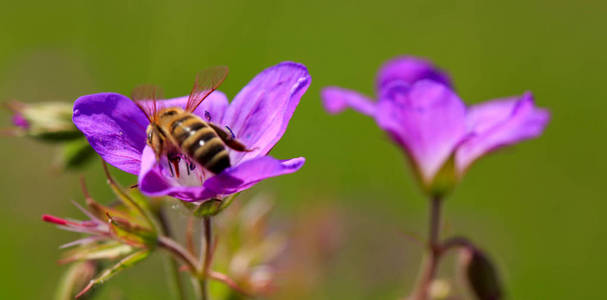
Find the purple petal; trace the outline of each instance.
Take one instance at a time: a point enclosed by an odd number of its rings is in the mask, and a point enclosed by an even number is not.
[[[269,156],[263,156],[244,161],[240,164],[225,171],[207,180],[204,185],[208,190],[213,191],[218,194],[232,194],[249,188],[261,181],[267,178],[274,177],[295,172],[301,168],[305,162],[305,158],[301,157],[281,161]]]
[[[549,120],[549,114],[546,110],[535,107],[533,101],[533,97],[531,93],[527,92],[523,96],[494,100],[471,107],[467,115],[467,123],[472,135],[458,147],[456,157],[456,163],[459,171],[464,172],[475,160],[492,151],[504,146],[514,144],[523,140],[533,138],[539,136],[542,132]]]
[[[338,113],[349,107],[362,113],[369,116],[375,115],[376,105],[374,101],[367,97],[354,91],[337,87],[327,87],[322,90],[321,95],[325,108],[329,113],[334,114]]]
[[[301,168],[306,159],[298,158],[282,161],[266,156],[251,159],[231,168],[227,169],[221,173],[208,179],[200,186],[183,186],[171,184],[169,179],[164,176],[158,169],[153,151],[150,147],[146,147],[143,151],[141,172],[139,178],[139,186],[142,192],[149,196],[160,196],[169,195],[187,201],[200,201],[235,193],[249,188],[260,181],[264,179],[294,172]]]
[[[76,126],[86,137],[93,149],[108,163],[128,173],[139,174],[141,155],[146,140],[145,131],[149,122],[144,114],[128,97],[113,93],[102,93],[79,97],[74,104],[73,122]]]
[[[376,82],[378,91],[380,91],[390,83],[395,80],[401,81],[409,85],[413,85],[415,82],[426,79],[432,80],[452,88],[452,84],[450,78],[446,73],[435,66],[429,61],[424,59],[411,56],[402,56],[391,60],[384,64],[380,70]]]
[[[80,97],[75,103],[73,120],[77,128],[82,131],[93,148],[105,161],[122,170],[134,174],[138,174],[140,170],[141,154],[145,144],[146,127],[149,123],[143,112],[127,97],[119,94],[109,93],[102,93]],[[219,91],[215,91],[193,112],[203,118],[207,115],[221,123],[228,103],[226,96]],[[166,100],[158,100],[157,105],[161,108],[177,106],[184,108],[187,101],[188,96]]]
[[[308,87],[311,79],[305,66],[290,62],[285,62],[269,68],[258,75],[241,90],[229,106],[223,121],[225,125],[230,126],[236,137],[253,151],[245,153],[236,153],[231,157],[234,163],[267,154],[283,135],[291,117],[301,97]]]
[[[465,134],[465,106],[455,93],[448,87],[430,80],[422,80],[410,87],[406,83],[396,82],[385,88],[379,102],[376,117],[377,124],[389,133],[394,140],[404,148],[419,171],[424,182],[429,183],[440,168],[452,153]]]

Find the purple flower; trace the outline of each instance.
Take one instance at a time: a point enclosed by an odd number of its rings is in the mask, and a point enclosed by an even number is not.
[[[527,92],[520,96],[498,99],[467,107],[453,90],[449,77],[426,60],[408,56],[404,56],[390,61],[381,68],[377,80],[378,100],[374,101],[356,92],[336,87],[327,87],[321,92],[325,107],[331,113],[337,113],[348,107],[375,118],[379,127],[386,131],[394,141],[404,149],[417,172],[426,190],[432,193],[440,193],[452,187],[453,183],[461,177],[473,162],[484,155],[501,147],[540,135],[549,119],[549,114],[546,110],[535,107],[532,94]]]
[[[267,178],[295,172],[304,164],[305,159],[301,157],[282,161],[266,155],[284,134],[291,117],[301,97],[309,86],[311,79],[305,66],[290,62],[285,62],[269,68],[260,73],[239,92],[230,104],[224,94],[218,91],[213,92],[193,113],[216,124],[229,127],[237,139],[244,143],[252,152],[240,152],[230,151],[231,167],[216,175],[194,166],[183,158],[179,164],[180,177],[173,176],[165,156],[158,164],[153,151],[146,143],[145,130],[149,123],[145,116],[127,96],[111,93],[105,93],[83,96],[75,101],[73,121],[84,134],[91,145],[104,160],[116,167],[127,172],[139,175],[138,185],[142,192],[150,196],[159,196],[168,195],[187,201],[200,201],[242,191]],[[182,97],[158,102],[161,107],[178,106],[184,108],[188,97]]]

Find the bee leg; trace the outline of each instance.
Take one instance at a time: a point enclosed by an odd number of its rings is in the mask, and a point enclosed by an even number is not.
[[[242,143],[235,138],[235,136],[230,128],[226,126],[229,132],[227,132],[221,127],[213,123],[208,122],[209,126],[214,130],[219,137],[225,144],[227,146],[232,149],[236,151],[243,152],[249,152],[255,149],[249,149]]]
[[[172,165],[175,169],[175,174],[178,179],[180,176],[179,163],[181,159],[179,155],[180,154],[172,153],[167,155],[167,158],[169,162],[169,168],[171,168],[171,172],[173,175],[173,172],[171,166]]]
[[[186,167],[188,174],[189,175],[190,175],[192,171],[196,169],[196,164],[192,161],[188,159],[186,161]]]
[[[175,175],[173,171],[172,165],[171,165],[169,161],[168,168],[169,168],[171,177],[174,177]]]

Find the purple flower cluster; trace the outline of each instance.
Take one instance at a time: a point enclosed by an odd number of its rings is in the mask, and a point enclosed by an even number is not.
[[[380,69],[377,79],[378,100],[374,101],[354,91],[336,87],[327,87],[322,92],[325,108],[331,113],[337,113],[349,107],[374,118],[380,128],[386,131],[395,142],[401,146],[410,159],[425,188],[433,193],[440,192],[434,189],[443,189],[445,175],[451,179],[452,183],[460,178],[475,160],[496,149],[540,135],[549,120],[549,112],[535,106],[531,92],[526,92],[522,95],[498,99],[467,107],[455,92],[449,76],[426,60],[409,56],[403,56],[389,61]]]
[[[173,176],[165,157],[158,163],[152,148],[146,144],[146,128],[149,124],[148,119],[132,100],[125,96],[113,93],[104,93],[84,96],[77,99],[74,105],[73,121],[99,155],[110,164],[126,172],[139,176],[138,183],[141,191],[150,196],[159,196],[168,195],[187,201],[199,201],[221,197],[244,190],[267,178],[294,172],[301,168],[306,160],[302,157],[285,160],[279,160],[266,155],[283,135],[300,99],[310,84],[311,78],[305,66],[296,63],[284,62],[263,71],[244,87],[229,104],[226,95],[218,91],[213,92],[193,113],[216,124],[229,127],[236,138],[245,144],[252,152],[230,152],[231,167],[216,175],[196,167],[184,160],[179,163],[181,177]],[[159,101],[158,105],[162,107],[186,107],[187,96],[168,100]]]

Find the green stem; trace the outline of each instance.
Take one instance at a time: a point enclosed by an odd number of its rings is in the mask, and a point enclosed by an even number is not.
[[[208,289],[207,285],[208,279],[208,275],[212,257],[212,225],[210,216],[205,216],[203,219],[204,245],[204,247],[201,247],[201,257],[200,261],[203,263],[201,273],[199,276],[200,289],[201,293],[201,300],[208,300]]]
[[[169,257],[169,265],[170,281],[171,285],[175,287],[178,299],[183,300],[187,300],[186,295],[183,283],[180,274],[179,269],[179,265],[177,261],[174,257]],[[160,207],[157,212],[157,217],[160,223],[163,232],[168,238],[173,238],[173,234],[169,223],[167,219],[166,214],[163,207]]]
[[[422,270],[422,274],[418,286],[410,299],[419,300],[428,300],[428,292],[431,284],[437,272],[439,260],[442,253],[442,247],[439,241],[440,228],[441,224],[440,214],[441,210],[442,198],[438,197],[434,197],[431,199],[430,210],[429,227],[428,254],[426,261]]]

